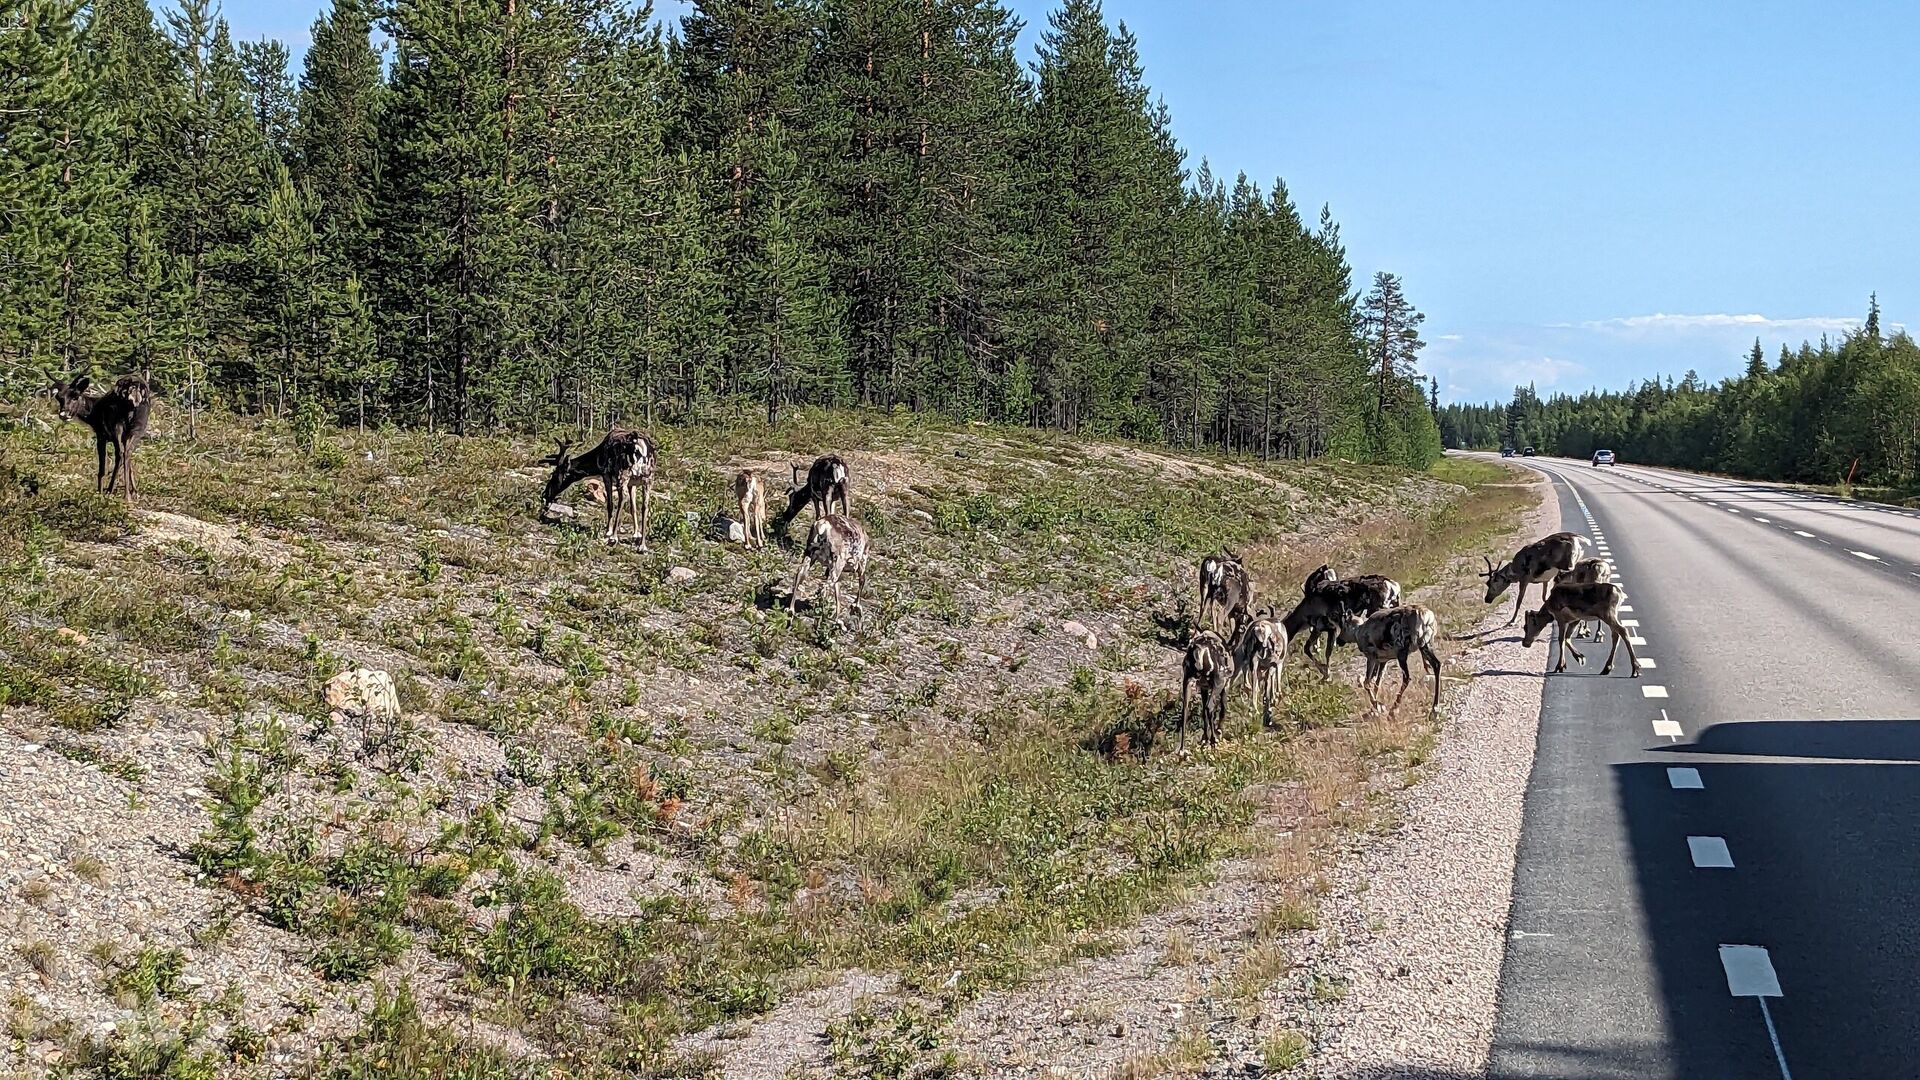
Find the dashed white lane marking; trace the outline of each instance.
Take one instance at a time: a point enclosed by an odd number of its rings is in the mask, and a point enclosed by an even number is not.
[[[1666,688],[1662,685],[1643,685],[1641,688],[1643,697],[1653,699],[1663,699],[1669,696]]]
[[[1734,863],[1724,838],[1713,836],[1688,836],[1687,840],[1693,864],[1696,868],[1734,868]]]
[[[1805,538],[1814,538],[1816,534],[1802,530],[1793,530],[1795,535]]]
[[[1628,638],[1628,643],[1636,646],[1643,646],[1647,644],[1646,639],[1640,636],[1630,635]]]
[[[1783,996],[1777,977],[1766,948],[1758,946],[1721,944],[1718,950],[1731,995],[1737,997],[1752,997],[1758,1002],[1782,1079],[1793,1080],[1766,998]]]
[[[1639,659],[1641,667],[1650,670],[1658,668],[1658,664],[1653,658],[1642,656]]]
[[[1783,997],[1782,992],[1767,949],[1761,946],[1720,944],[1719,952],[1731,996],[1764,997]]]
[[[1878,556],[1862,551],[1849,549],[1850,553],[1865,560],[1872,561],[1882,561]]]
[[[1622,613],[1630,613],[1634,610],[1632,606],[1623,604],[1618,610]]]
[[[1756,522],[1764,524],[1772,524],[1769,518],[1758,516],[1756,515],[1754,519]]]
[[[1678,790],[1704,790],[1704,784],[1698,770],[1690,767],[1668,767],[1666,771],[1671,788]]]
[[[1679,723],[1668,718],[1666,711],[1662,710],[1660,719],[1652,721],[1653,733],[1658,737],[1667,737],[1672,741],[1676,741],[1683,736],[1683,731]]]
[[[1740,514],[1743,512],[1735,508],[1730,507],[1726,508],[1727,512],[1735,514]]]
[[[1631,628],[1640,626],[1638,619],[1625,619],[1620,621],[1622,626]]]

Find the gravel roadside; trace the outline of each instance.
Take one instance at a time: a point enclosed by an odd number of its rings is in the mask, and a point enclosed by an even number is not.
[[[1318,953],[1299,963],[1325,986],[1343,987],[1344,994],[1332,999],[1301,978],[1284,980],[1263,1003],[1263,1027],[1299,1030],[1308,1036],[1313,1050],[1293,1075],[1352,1080],[1415,1076],[1469,1077],[1483,1075],[1495,1021],[1499,978],[1507,932],[1513,871],[1544,683],[1542,657],[1521,647],[1517,630],[1503,628],[1512,601],[1493,608],[1476,628],[1477,642],[1462,652],[1477,676],[1453,704],[1426,778],[1406,795],[1402,828],[1342,861],[1329,877],[1332,889],[1321,904],[1321,929],[1314,935]],[[1528,535],[1542,535],[1562,527],[1550,487],[1542,486],[1542,502],[1528,519]]]

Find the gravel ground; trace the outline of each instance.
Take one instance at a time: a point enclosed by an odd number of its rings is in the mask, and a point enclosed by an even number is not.
[[[1464,1078],[1483,1074],[1494,1025],[1515,858],[1543,688],[1542,658],[1521,647],[1516,630],[1502,628],[1512,601],[1503,599],[1478,626],[1479,642],[1463,653],[1480,673],[1454,702],[1428,775],[1405,799],[1403,828],[1341,863],[1329,877],[1334,889],[1321,906],[1320,955],[1302,965],[1341,981],[1347,991],[1341,1001],[1318,1001],[1294,979],[1281,984],[1264,1004],[1265,1024],[1306,1032],[1315,1049],[1297,1075],[1346,1080],[1433,1075]],[[1543,502],[1529,519],[1527,533],[1537,536],[1562,528],[1548,488],[1542,487]]]

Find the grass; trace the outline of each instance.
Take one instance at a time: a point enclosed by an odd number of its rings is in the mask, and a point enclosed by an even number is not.
[[[1358,721],[1352,688],[1293,670],[1275,730],[1262,732],[1238,694],[1222,746],[1175,757],[1165,740],[1174,658],[1197,554],[1225,543],[1242,549],[1276,597],[1319,561],[1397,575],[1409,589],[1449,580],[1453,559],[1503,531],[1526,498],[1502,467],[1446,460],[1427,478],[1334,463],[1254,463],[904,416],[801,411],[777,431],[734,417],[654,431],[665,459],[652,553],[600,544],[587,523],[545,527],[531,513],[538,440],[310,431],[208,415],[194,444],[161,422],[142,452],[149,488],[137,513],[93,493],[71,438],[0,428],[0,511],[22,524],[0,535],[0,587],[18,601],[0,621],[0,705],[23,732],[137,786],[145,776],[115,735],[140,730],[203,747],[211,825],[189,852],[200,884],[227,898],[194,947],[216,948],[243,918],[291,931],[331,993],[375,1001],[362,1033],[329,1049],[332,1075],[525,1075],[526,1066],[442,1027],[387,971],[409,949],[444,961],[469,1007],[580,1075],[696,1073],[705,1059],[679,1045],[684,1033],[744,1020],[851,965],[898,974],[913,1006],[876,1002],[835,1036],[844,1075],[940,1075],[952,1008],[1069,959],[1113,948],[1113,931],[1180,899],[1225,857],[1261,858],[1280,888],[1261,924],[1263,956],[1242,962],[1248,993],[1284,970],[1280,935],[1312,923],[1312,871],[1326,836],[1379,821],[1367,784],[1379,768],[1417,769],[1433,744],[1425,721]],[[880,551],[863,628],[846,633],[783,609],[791,552],[748,553],[707,541],[684,520],[725,510],[727,467],[751,463],[776,474],[827,446],[853,455],[863,477],[857,510]],[[405,716],[379,725],[328,716],[317,690],[335,672],[366,662],[392,671]],[[176,992],[186,956],[149,950],[95,957],[116,997],[152,1005]],[[583,902],[575,866],[605,875],[642,861],[659,869],[613,891],[639,894],[615,916]],[[1283,843],[1262,826],[1278,794],[1294,821]],[[1097,627],[1097,652],[1059,632],[1069,618]],[[1195,1041],[1168,1068],[1195,1069],[1207,1056]],[[686,586],[663,585],[675,565],[697,572]]]
[[[1280,1073],[1294,1069],[1305,1062],[1311,1050],[1311,1044],[1306,1035],[1296,1030],[1286,1030],[1267,1034],[1260,1043],[1260,1054],[1263,1069],[1269,1073]]]

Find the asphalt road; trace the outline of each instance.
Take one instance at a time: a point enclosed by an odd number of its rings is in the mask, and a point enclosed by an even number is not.
[[[1648,669],[1634,680],[1622,654],[1611,678],[1597,675],[1606,647],[1579,646],[1589,659],[1547,679],[1535,767],[1529,783],[1490,1074],[1495,1077],[1766,1077],[1827,1078],[1920,1077],[1920,625],[1920,514],[1864,507],[1778,488],[1653,469],[1540,458],[1519,461],[1553,477],[1565,528],[1591,534],[1615,562]]]

